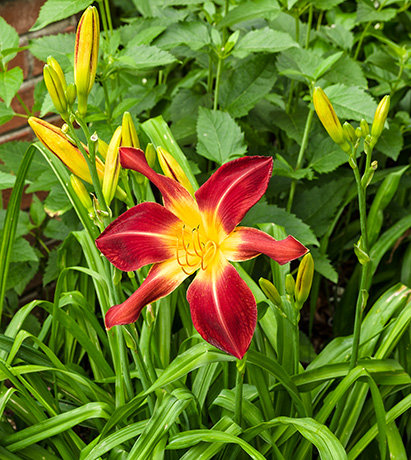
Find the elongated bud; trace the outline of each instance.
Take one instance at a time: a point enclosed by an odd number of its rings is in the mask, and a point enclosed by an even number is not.
[[[78,104],[78,111],[81,117],[87,113],[87,99],[95,80],[98,56],[100,28],[98,13],[96,7],[89,6],[83,14],[78,25],[76,36],[74,58],[74,79],[77,90]]]
[[[79,178],[74,175],[70,175],[70,181],[74,191],[85,209],[89,212],[93,212],[93,205],[89,194],[86,188],[83,183]]]
[[[103,158],[106,159],[107,155],[108,148],[108,144],[99,138],[98,141],[98,151]]]
[[[67,110],[67,101],[64,89],[59,76],[55,70],[50,66],[46,64],[43,69],[44,82],[45,82],[48,92],[57,111],[65,117],[69,116],[68,115]]]
[[[121,145],[125,147],[129,147],[140,148],[140,144],[138,136],[132,118],[131,114],[128,112],[124,112],[122,122],[122,134]]]
[[[276,305],[280,307],[282,306],[282,300],[280,295],[276,287],[268,280],[264,278],[260,278],[259,280],[259,284],[266,297]]]
[[[354,144],[357,140],[357,136],[356,136],[354,127],[348,122],[344,122],[343,126],[343,130],[346,138],[348,140],[352,143]]]
[[[119,151],[120,144],[121,140],[122,128],[118,127],[114,133],[108,147],[106,159],[105,164],[103,182],[102,187],[102,191],[107,204],[108,206],[114,197],[118,182],[120,170]]]
[[[155,163],[156,159],[156,151],[153,144],[150,143],[146,145],[145,156],[148,163],[151,168],[154,168]]]
[[[184,186],[188,190],[191,195],[194,195],[194,190],[189,180],[180,165],[170,153],[162,147],[157,147],[157,157],[161,168],[165,176],[169,177],[175,180]]]
[[[363,135],[363,133],[360,127],[357,127],[355,130],[355,134],[357,138],[361,138]]]
[[[238,30],[233,33],[230,36],[224,46],[224,54],[228,55],[234,47],[236,44],[238,40],[240,35],[240,31]]]
[[[311,254],[307,253],[302,259],[298,269],[295,287],[295,297],[297,305],[300,308],[308,298],[311,288],[314,272],[314,261]]]
[[[295,282],[294,278],[291,274],[287,274],[285,278],[285,289],[287,294],[291,296],[294,296],[295,286]]]
[[[369,126],[365,119],[361,119],[360,123],[360,127],[362,132],[362,137],[364,137],[365,138],[368,134],[369,136]]]
[[[61,67],[58,62],[54,57],[50,56],[49,56],[46,61],[49,66],[55,71],[58,76],[59,79],[64,90],[66,89],[67,85],[65,77]]]
[[[374,145],[380,136],[384,128],[384,126],[388,113],[390,105],[390,96],[386,94],[382,99],[378,105],[375,113],[373,122],[371,130],[371,135],[373,139]]]
[[[350,153],[351,149],[344,135],[344,131],[338,118],[330,101],[324,92],[320,87],[315,87],[313,94],[313,101],[316,112],[321,122],[333,141],[339,145],[346,153]]]
[[[72,173],[87,182],[92,183],[91,177],[87,163],[80,151],[68,138],[60,129],[41,119],[34,117],[30,117],[27,121],[42,144],[59,158],[69,169]],[[96,166],[98,175],[101,181],[103,177],[104,168],[103,164],[97,159]]]
[[[65,92],[67,100],[69,106],[72,106],[74,103],[76,99],[77,91],[75,86],[72,82],[71,84],[67,85]]]

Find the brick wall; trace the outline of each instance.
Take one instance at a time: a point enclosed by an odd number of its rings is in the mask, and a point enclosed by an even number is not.
[[[0,15],[8,23],[15,28],[20,37],[20,46],[26,46],[30,39],[43,36],[67,32],[74,32],[77,21],[75,17],[52,24],[39,31],[33,32],[28,32],[36,21],[41,7],[47,0],[0,0]],[[24,81],[19,92],[20,97],[31,111],[34,101],[33,96],[35,84],[42,79],[42,70],[44,63],[40,62],[27,50],[19,53],[9,64],[8,69],[18,66],[23,69]],[[34,137],[31,130],[27,125],[27,119],[20,117],[15,117],[4,125],[0,126],[0,144],[13,140],[30,140]],[[16,97],[12,102],[12,108],[17,113],[26,113]]]

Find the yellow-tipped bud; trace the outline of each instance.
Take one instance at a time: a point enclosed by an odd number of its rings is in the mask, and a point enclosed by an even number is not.
[[[83,183],[79,178],[74,175],[71,175],[70,178],[71,185],[75,193],[79,199],[84,208],[89,212],[93,212],[93,205],[89,194],[86,188]]]
[[[313,103],[317,114],[321,122],[333,141],[339,145],[345,152],[349,153],[352,150],[344,135],[344,131],[331,103],[324,91],[319,87],[315,87],[313,94]]]
[[[114,133],[108,147],[106,159],[105,164],[103,182],[102,187],[102,191],[107,204],[109,206],[115,194],[118,182],[120,171],[119,149],[120,145],[122,132],[122,128],[118,127]]]
[[[59,128],[56,127],[45,121],[35,117],[30,117],[27,121],[42,144],[60,159],[69,169],[72,173],[87,182],[92,183],[91,177],[87,163],[80,151]],[[101,161],[96,160],[96,166],[98,175],[101,181],[102,180],[104,171],[104,166]]]
[[[156,160],[156,151],[153,144],[151,143],[150,143],[146,145],[145,156],[148,163],[151,168],[155,168],[154,167]]]
[[[64,89],[60,78],[57,72],[50,65],[46,64],[43,69],[43,73],[44,79],[46,86],[57,112],[66,117],[68,115],[67,110],[67,101]]]
[[[125,147],[129,147],[140,148],[140,144],[138,136],[132,118],[131,114],[128,112],[124,112],[122,122],[122,136],[121,145]]]
[[[380,136],[384,128],[384,126],[388,113],[390,105],[390,96],[386,94],[382,99],[378,105],[375,113],[373,122],[371,130],[371,135],[375,140],[374,144]]]
[[[368,135],[369,135],[369,126],[365,119],[361,119],[360,123],[360,127],[362,132],[362,134],[364,138]]]
[[[280,295],[276,287],[268,280],[264,278],[260,278],[259,280],[259,284],[262,290],[268,299],[272,301],[275,305],[280,306],[282,305],[282,300]]]
[[[98,13],[96,7],[89,6],[83,14],[77,28],[74,56],[74,79],[77,90],[78,104],[78,109],[80,116],[84,116],[87,111],[87,99],[95,80],[98,56],[100,28]]]
[[[106,159],[107,155],[108,148],[108,144],[99,138],[98,139],[98,151],[103,158]]]
[[[47,59],[47,65],[49,65],[57,74],[63,88],[65,90],[67,86],[66,80],[63,72],[61,67],[58,62],[54,57],[50,56]]]
[[[194,190],[189,180],[180,165],[170,153],[162,147],[157,147],[157,157],[161,168],[165,176],[169,177],[175,180],[180,183],[188,190],[191,195],[194,195]]]
[[[343,127],[344,132],[345,136],[350,142],[354,144],[357,140],[357,136],[356,136],[354,127],[348,122],[344,122]]]
[[[65,92],[67,100],[69,106],[72,106],[76,100],[77,92],[75,85],[72,83],[66,86]]]
[[[311,254],[307,253],[303,258],[301,262],[297,273],[297,277],[296,281],[294,294],[297,306],[301,307],[307,299],[309,295],[311,288],[314,272],[314,261]]]
[[[287,294],[291,296],[294,296],[295,286],[295,281],[293,276],[290,273],[286,275],[285,280],[285,289]]]

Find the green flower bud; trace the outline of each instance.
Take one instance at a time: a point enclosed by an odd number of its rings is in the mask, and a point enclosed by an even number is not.
[[[368,134],[369,136],[369,126],[365,119],[361,119],[360,123],[360,127],[362,132],[362,136],[365,138]]]
[[[260,278],[259,280],[259,284],[266,297],[276,305],[280,307],[282,304],[282,300],[280,295],[276,287],[268,280],[264,278]]]
[[[75,193],[79,199],[84,208],[90,213],[93,212],[93,205],[89,194],[86,188],[83,183],[77,176],[71,174],[70,178],[70,182],[73,189]]]
[[[72,84],[67,85],[65,92],[65,93],[67,100],[69,106],[72,106],[74,103],[76,99],[76,89],[75,85],[71,83]]]
[[[386,94],[382,99],[378,105],[375,113],[373,122],[371,130],[371,135],[376,141],[380,136],[384,128],[384,126],[388,113],[390,105],[390,96]]]
[[[354,144],[357,140],[357,135],[356,137],[355,131],[352,125],[348,122],[344,122],[343,127],[344,133],[347,140]]]
[[[294,296],[295,288],[295,282],[294,278],[291,274],[287,274],[285,278],[285,289],[287,294],[291,296]]]

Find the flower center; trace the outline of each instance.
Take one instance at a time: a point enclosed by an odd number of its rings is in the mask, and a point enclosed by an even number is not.
[[[218,247],[214,241],[205,239],[200,232],[200,225],[199,225],[191,230],[186,229],[185,225],[183,225],[181,235],[178,239],[176,249],[176,260],[185,274],[190,275],[200,268],[204,270],[208,267],[215,255]]]

